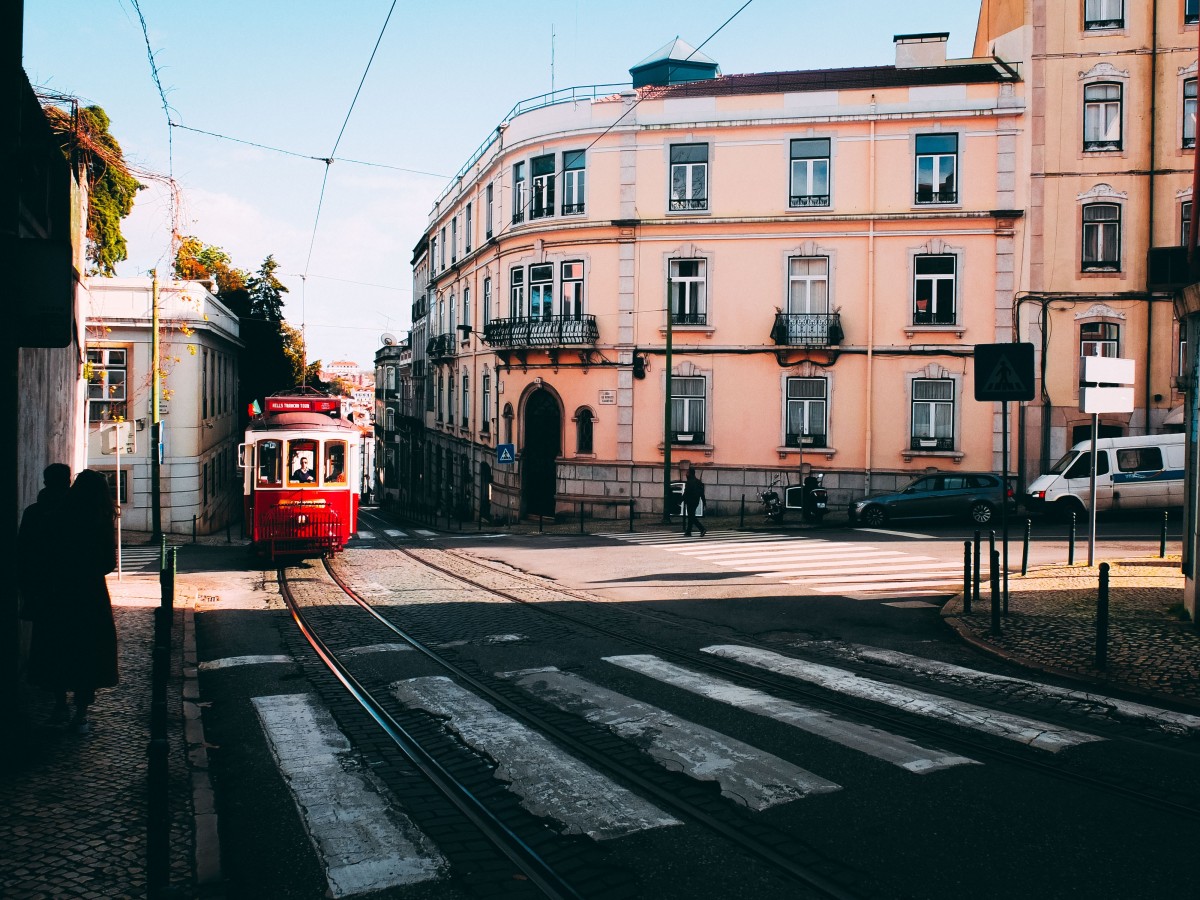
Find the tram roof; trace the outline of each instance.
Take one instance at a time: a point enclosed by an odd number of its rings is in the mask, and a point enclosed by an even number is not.
[[[358,427],[353,423],[343,419],[332,418],[326,414],[312,411],[300,411],[266,414],[252,419],[247,431],[309,430],[328,431],[358,431]]]

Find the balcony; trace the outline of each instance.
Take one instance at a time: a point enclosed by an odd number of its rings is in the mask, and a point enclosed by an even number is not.
[[[774,325],[770,335],[776,345],[791,347],[826,347],[839,345],[843,338],[843,334],[840,324],[840,313],[776,313]]]
[[[1156,292],[1160,291],[1173,292],[1192,284],[1200,283],[1200,256],[1189,264],[1187,248],[1183,246],[1153,247],[1148,251],[1147,272],[1147,289]]]
[[[789,207],[793,209],[802,208],[813,208],[826,207],[830,206],[830,194],[806,194],[804,195],[790,195],[789,200]]]
[[[591,315],[576,316],[553,316],[541,318],[517,318],[493,319],[484,325],[483,340],[489,347],[518,349],[525,348],[558,348],[566,346],[595,344],[599,337],[596,317]]]
[[[785,437],[785,447],[806,447],[823,448],[827,446],[827,439],[825,434],[801,434],[788,432]]]
[[[956,204],[958,200],[958,194],[956,190],[951,188],[933,189],[927,186],[921,186],[915,194],[915,204],[919,205],[936,204]]]
[[[917,451],[950,451],[954,449],[954,437],[920,436],[913,435],[911,439],[910,449]]]
[[[453,359],[456,354],[456,336],[452,333],[444,333],[429,339],[427,346],[427,357],[435,362]]]

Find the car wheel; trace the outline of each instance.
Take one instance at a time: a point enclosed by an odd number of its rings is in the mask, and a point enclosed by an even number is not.
[[[1073,512],[1077,523],[1082,522],[1086,516],[1086,510],[1081,501],[1074,497],[1066,497],[1056,501],[1053,505],[1054,517],[1062,521],[1069,521]]]
[[[869,506],[860,514],[860,518],[863,524],[870,527],[879,527],[886,523],[888,518],[886,510],[879,506]]]
[[[994,511],[992,507],[989,503],[982,501],[977,501],[970,506],[970,518],[977,524],[983,525],[991,521],[994,515]]]

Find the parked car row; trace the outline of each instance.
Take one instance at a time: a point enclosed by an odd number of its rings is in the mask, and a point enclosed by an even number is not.
[[[1015,492],[1015,478],[1010,476],[1006,485],[1001,475],[988,472],[943,472],[921,475],[894,492],[877,493],[852,502],[848,511],[851,525],[878,527],[898,518],[961,518],[983,526],[998,518],[1003,504],[1007,504],[1010,514],[1017,512],[1019,499],[1028,511],[1066,518],[1071,512],[1083,517],[1089,509],[1092,461],[1091,441],[1084,441],[1071,448],[1051,469],[1032,482],[1026,495],[1018,499]],[[1176,508],[1183,506],[1185,442],[1181,433],[1101,439],[1096,444],[1096,511]]]

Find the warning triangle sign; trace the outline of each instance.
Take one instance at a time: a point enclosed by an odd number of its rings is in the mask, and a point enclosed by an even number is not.
[[[974,370],[975,380],[975,399],[981,401],[1033,400],[1034,394],[1034,349],[1032,343],[975,344]]]
[[[1014,392],[1023,394],[1026,390],[1024,383],[1015,370],[1007,357],[1001,357],[984,386],[984,391],[1008,393]]]
[[[513,463],[515,459],[514,444],[499,444],[497,447],[497,463]]]

